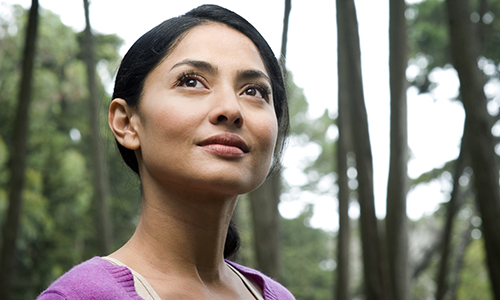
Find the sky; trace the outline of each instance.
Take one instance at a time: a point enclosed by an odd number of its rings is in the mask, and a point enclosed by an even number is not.
[[[335,0],[311,0],[307,1],[292,1],[288,36],[287,67],[293,74],[295,83],[302,88],[309,103],[311,117],[319,117],[327,108],[334,117],[337,110],[337,57]],[[360,38],[364,94],[367,110],[374,165],[374,188],[376,213],[379,218],[385,217],[387,180],[389,165],[389,134],[390,108],[388,62],[388,1],[356,0]],[[419,95],[412,87],[408,91],[408,143],[411,151],[408,167],[409,177],[414,178],[457,157],[463,128],[464,112],[461,105],[450,100],[458,94],[459,81],[453,68],[435,71],[432,76],[438,87],[429,95]],[[121,51],[122,55],[144,33],[166,19],[182,14],[195,7],[208,2],[195,0],[189,1],[168,1],[148,0],[134,1],[112,0],[91,1],[90,11],[91,25],[95,31],[107,34],[115,33],[126,41]],[[213,0],[212,3],[228,8],[243,16],[258,29],[276,53],[280,52],[284,5],[282,0],[257,0],[247,1]],[[279,210],[285,218],[296,217],[307,204],[314,204],[314,215],[310,221],[312,226],[334,231],[338,226],[336,195],[322,196],[298,190],[297,193],[283,195]],[[408,195],[407,212],[410,219],[417,219],[434,211],[439,203],[447,200],[450,187],[442,182],[433,182],[411,190]],[[53,0],[39,0],[40,6],[61,16],[62,22],[80,32],[84,27],[83,1]],[[299,184],[305,179],[299,168],[301,162],[320,150],[312,145],[297,148],[292,142],[284,157],[284,177],[291,184]],[[28,8],[32,2],[28,0],[0,0],[0,10],[5,9],[5,5],[16,3]],[[359,209],[354,201],[350,211],[351,218],[359,216]],[[407,77],[414,76],[418,68],[408,67]],[[323,184],[327,185],[334,180],[325,176]],[[328,132],[334,137],[337,133],[333,130]]]

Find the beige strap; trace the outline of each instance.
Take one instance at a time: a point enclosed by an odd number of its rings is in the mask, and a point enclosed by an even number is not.
[[[118,260],[107,256],[102,258],[116,265],[127,267],[131,272],[133,276],[134,280],[134,287],[137,294],[141,297],[146,300],[162,300],[159,296],[154,290],[147,280],[141,275],[135,271]]]
[[[261,294],[254,285],[254,284],[250,282],[247,278],[231,265],[227,263],[225,264],[241,279],[247,288],[255,298],[257,300],[264,300],[263,296]]]
[[[137,294],[141,297],[146,300],[162,300],[159,296],[154,290],[147,280],[141,275],[120,261],[114,258],[108,256],[102,257],[102,258],[116,265],[127,267],[131,272],[133,276],[134,280],[134,287]],[[230,264],[226,263],[227,266],[239,277],[250,292],[254,296],[256,300],[265,300],[261,294],[253,284],[242,274]]]

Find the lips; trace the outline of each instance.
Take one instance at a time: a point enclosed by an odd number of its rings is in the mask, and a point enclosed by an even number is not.
[[[235,134],[229,133],[224,133],[212,136],[202,141],[197,145],[210,152],[219,156],[230,157],[240,157],[244,155],[249,152],[249,147],[242,138]]]

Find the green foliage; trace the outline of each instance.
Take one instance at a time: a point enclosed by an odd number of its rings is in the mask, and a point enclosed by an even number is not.
[[[414,59],[418,54],[430,55],[432,66],[439,66],[443,67],[451,61],[449,50],[449,37],[447,25],[447,15],[444,1],[438,0],[427,0],[411,5],[409,9],[415,17],[408,19],[410,29],[408,38],[410,51],[409,56]]]
[[[289,220],[284,219],[282,224],[283,246],[283,267],[282,274],[283,278],[282,282],[294,295],[297,299],[324,300],[331,299],[333,288],[333,270],[335,266],[332,249],[333,239],[331,235],[322,230],[310,227],[309,221],[312,216],[312,207],[308,206],[297,218]]]
[[[282,277],[280,281],[294,294],[297,299],[312,299],[316,300],[331,299],[333,288],[333,271],[335,264],[333,257],[333,235],[320,229],[311,228],[309,221],[312,216],[312,206],[308,206],[296,219],[281,219],[282,237]],[[237,223],[242,243],[236,262],[252,267],[257,267],[253,251],[253,244],[251,224],[251,215],[248,196],[242,195],[238,201],[236,216]]]
[[[236,257],[233,257],[230,259],[248,267],[257,268],[257,262],[255,257],[253,231],[252,224],[253,226],[251,211],[250,200],[247,194],[239,196],[235,211],[233,215],[233,220],[235,221],[236,227],[240,235],[241,245]]]
[[[16,264],[14,299],[33,299],[55,279],[75,264],[93,256],[97,253],[93,213],[94,209],[92,179],[88,166],[92,164],[88,154],[89,126],[85,66],[79,58],[78,34],[61,22],[60,18],[49,11],[42,10],[41,15],[33,84],[33,98],[30,110],[30,134],[28,142],[28,157],[25,187],[23,193],[24,203],[18,242],[19,255]],[[2,108],[0,112],[0,224],[4,223],[7,206],[8,176],[6,166],[11,151],[12,125],[17,102],[17,93],[20,70],[26,12],[18,5],[5,15],[10,17],[0,20],[0,102]],[[113,186],[111,204],[113,222],[118,224],[117,241],[121,243],[125,240],[124,236],[130,236],[139,208],[140,197],[137,181],[124,171],[124,166],[108,134],[104,141],[108,143],[107,150],[108,162],[113,168],[111,179]],[[119,58],[118,49],[123,40],[114,35],[101,35],[96,39],[99,59],[109,66],[115,66]],[[71,139],[70,130],[81,134],[81,138]],[[103,99],[109,99],[101,85],[100,90]],[[105,117],[107,104],[103,104],[101,115]]]
[[[478,27],[478,33],[480,41],[482,45],[482,55],[486,58],[490,60],[497,66],[500,62],[500,1],[495,0],[491,1],[472,0],[471,3],[474,13],[471,17]],[[484,8],[480,5],[483,3],[487,3]],[[494,75],[498,77],[498,73]]]
[[[313,213],[313,205],[308,205],[304,211],[295,219],[282,219],[282,277],[281,281],[294,295],[298,299],[331,299],[333,291],[333,271],[336,265],[333,259],[333,238],[331,234],[319,229],[312,228],[309,223]],[[326,132],[334,126],[334,121],[327,110],[319,118],[312,118],[308,111],[308,103],[302,89],[294,83],[292,73],[288,72],[287,81],[287,88],[290,110],[290,122],[291,130],[289,147],[305,147],[313,145],[320,149],[319,156],[301,160],[301,169],[307,176],[307,183],[299,187],[301,191],[310,190],[316,194],[331,193],[332,181],[328,188],[320,187],[321,179],[332,178],[335,169],[334,162],[334,141]],[[298,187],[292,187],[285,180],[282,193],[290,193]]]
[[[436,67],[443,67],[451,63],[451,58],[449,48],[449,39],[446,9],[444,1],[438,0],[428,0],[409,6],[408,13],[414,17],[408,18],[408,39],[410,64],[416,64],[420,69],[420,74],[410,83],[418,88],[423,93],[428,92],[432,82],[428,78],[429,73]]]
[[[97,33],[94,33],[95,45],[95,52],[97,61],[103,60],[111,62],[117,61],[121,59],[121,58],[117,50],[123,43],[123,39],[115,35],[105,35]],[[84,32],[80,32],[77,36],[78,44],[80,45],[77,55],[79,59],[83,60],[84,55],[82,51],[83,51],[84,47],[82,47],[85,41]]]
[[[78,46],[74,32],[69,28],[63,24],[58,16],[47,10],[41,10],[40,37],[38,40],[38,46],[37,50],[38,62],[44,68],[54,71],[55,75],[59,75],[58,73],[69,63],[76,58],[74,54],[78,50]]]
[[[409,63],[419,67],[421,73],[413,79],[412,78],[410,83],[418,88],[423,93],[428,92],[432,89],[433,83],[428,77],[432,70],[436,68],[444,68],[452,64],[449,46],[448,19],[445,2],[441,0],[425,0],[409,6],[407,14],[408,23]],[[486,1],[486,6],[482,7],[480,0],[470,1],[473,12],[471,16],[472,21],[471,25],[477,33],[482,55],[489,63],[496,65],[500,64],[500,17],[500,1]],[[496,71],[492,74],[486,74],[489,76],[498,77],[498,72]]]
[[[439,178],[441,176],[446,172],[449,174],[453,173],[455,165],[455,161],[450,161],[446,163],[442,166],[443,167],[433,169],[420,175],[418,178],[414,179],[411,183],[411,187],[413,187],[419,184],[426,183],[428,183]]]
[[[15,299],[33,299],[54,280],[75,264],[93,256],[97,253],[93,214],[94,210],[91,167],[92,162],[89,155],[89,129],[85,66],[81,60],[82,36],[63,24],[57,15],[42,9],[33,86],[33,98],[30,115],[29,155],[25,189],[23,193],[25,199],[18,246],[19,254],[16,264],[15,285]],[[311,228],[308,223],[313,211],[310,207],[294,220],[283,220],[283,281],[296,295],[298,299],[329,299],[333,289],[333,244],[331,235],[319,229]],[[17,95],[26,13],[19,5],[12,8],[11,19],[0,20],[0,103],[3,107],[0,111],[0,223],[3,223],[7,208],[8,176],[6,166],[11,150],[11,134],[17,100]],[[102,98],[101,113],[102,129],[111,184],[111,208],[115,237],[115,248],[124,243],[132,233],[138,220],[140,208],[140,186],[138,178],[125,166],[116,150],[114,138],[106,127],[105,117],[109,96],[101,85],[100,94]],[[320,118],[313,119],[307,114],[308,105],[302,90],[295,85],[290,74],[288,83],[291,108],[293,136],[302,138],[305,144],[313,142],[323,149],[318,158],[308,162],[305,169],[311,181],[303,188],[318,191],[316,186],[320,178],[333,173],[334,141],[325,133],[335,125],[327,110]],[[95,39],[98,63],[105,67],[111,78],[119,59],[118,49],[123,41],[115,35],[96,34]],[[241,205],[240,227],[244,244],[239,261],[251,266],[254,259],[251,244],[250,218],[247,206]],[[70,137],[70,131],[81,133],[81,138]]]
[[[484,299],[493,299],[493,296],[485,264],[486,255],[484,249],[484,240],[478,239],[473,241],[471,245],[468,248],[466,253],[464,270],[460,273],[460,286],[457,295],[457,299],[461,300]]]
[[[469,226],[472,220],[476,233],[479,232],[480,220],[476,213],[472,195],[467,195],[465,203],[459,212],[454,224],[454,229],[451,240],[450,269],[448,280],[449,289],[458,282],[457,299],[465,300],[478,299],[493,299],[492,293],[485,263],[484,241],[476,236],[466,248],[465,257],[460,251],[466,241],[471,239]],[[447,203],[443,203],[433,215],[426,216],[416,221],[410,222],[410,254],[413,254],[414,265],[419,265],[426,256],[430,257],[429,264],[417,278],[412,278],[410,292],[412,299],[430,299],[435,296],[436,288],[436,280],[441,254],[440,249],[436,243],[441,240],[441,230],[444,226],[444,219],[446,215]],[[460,269],[459,264],[463,259],[463,264]],[[435,250],[427,253],[428,249]]]
[[[429,76],[435,68],[449,68],[452,64],[449,46],[449,27],[445,1],[439,0],[427,0],[409,5],[407,13],[409,28],[408,32],[410,53],[409,65],[413,67],[417,66],[420,72],[414,79],[410,78],[411,84],[415,86],[423,93],[432,91],[434,84]],[[484,71],[485,82],[496,84],[495,80],[499,80],[498,66],[500,59],[500,1],[469,0],[472,10],[470,17],[471,25],[477,36],[478,45],[481,55],[478,61],[478,66]],[[489,299],[493,298],[489,285],[489,279],[486,272],[482,240],[475,240],[467,249],[464,266],[460,273],[458,299]],[[417,298],[425,298],[432,294],[426,286],[433,285],[437,274],[437,255],[428,268],[419,279],[414,282],[414,292],[419,291]],[[454,172],[455,162],[451,161],[440,167],[423,174],[412,182],[413,186],[439,179],[446,181]],[[460,210],[459,217],[455,223],[451,249],[455,251],[461,240],[464,229],[462,228],[469,219],[462,216],[473,214],[469,203]],[[447,206],[443,203],[432,217],[440,224],[447,211]],[[469,198],[471,193],[468,180],[463,180],[459,183],[464,189],[469,188],[465,196]],[[456,266],[459,259],[456,253],[452,253],[451,267]],[[470,178],[472,171],[466,170],[464,179]],[[449,278],[454,278],[452,273]]]
[[[336,168],[334,164],[335,160],[335,140],[329,137],[327,133],[331,129],[335,130],[337,128],[327,109],[320,117],[315,119],[310,117],[308,111],[308,103],[302,89],[295,84],[293,80],[293,74],[289,72],[287,78],[287,91],[289,100],[290,112],[290,122],[291,130],[290,139],[301,145],[314,144],[318,146],[321,150],[320,154],[315,159],[304,162],[303,170],[308,176],[308,183],[301,187],[302,190],[310,190],[319,194],[324,192],[331,193],[330,189],[326,191],[318,188],[318,184],[321,179],[328,175],[332,175]]]

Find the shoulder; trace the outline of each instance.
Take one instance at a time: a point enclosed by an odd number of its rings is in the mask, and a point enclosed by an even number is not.
[[[248,278],[252,279],[255,282],[261,287],[263,291],[263,295],[265,300],[295,300],[294,296],[282,285],[276,281],[264,274],[254,269],[240,265],[230,261],[226,261]]]
[[[126,267],[115,265],[99,257],[95,257],[74,267],[49,286],[37,299],[40,300],[73,299],[141,299],[135,291],[132,272]]]

